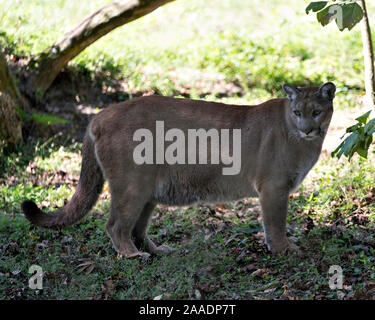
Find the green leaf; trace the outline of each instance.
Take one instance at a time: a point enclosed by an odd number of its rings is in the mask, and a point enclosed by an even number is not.
[[[342,147],[344,144],[344,142],[341,142],[339,146],[331,153],[331,157],[334,157]],[[342,157],[341,156],[341,155],[339,156],[337,155],[338,158]]]
[[[316,12],[321,10],[327,5],[328,1],[318,1],[316,2],[312,2],[305,8],[306,14],[309,14],[310,11]]]
[[[366,135],[370,136],[375,133],[375,128],[372,129],[366,133],[368,134]]]
[[[335,5],[332,5],[317,13],[317,20],[324,26],[328,25],[334,18],[335,12],[329,12],[330,8]]]
[[[368,135],[370,136],[366,136],[364,143],[364,147],[366,150],[369,149],[370,146],[373,140],[373,139],[372,135]]]
[[[340,6],[342,11],[337,13],[336,19],[336,23],[340,31],[343,31],[347,27],[349,31],[350,30],[359,22],[360,22],[363,17],[363,11],[359,4],[355,2],[350,2],[352,3],[345,4],[341,4]]]
[[[368,122],[367,123],[364,128],[365,133],[368,134],[368,132],[372,130],[375,126],[375,118],[373,119]]]
[[[359,148],[355,151],[360,155],[360,156],[366,159],[367,159],[368,154],[368,150],[367,149]]]
[[[39,123],[46,124],[48,125],[54,123],[54,124],[58,123],[62,124],[69,123],[69,121],[51,114],[45,113],[43,114],[32,114],[31,116],[33,120]]]
[[[368,150],[370,146],[373,141],[373,136],[372,136],[375,132],[375,118],[368,121],[371,110],[355,119],[359,122],[352,126],[347,128],[344,136],[348,133],[353,132],[331,153],[331,157],[335,157],[339,158],[344,154],[348,159],[349,161],[356,152],[362,157],[367,159],[368,154]]]
[[[366,159],[367,159],[368,153],[368,145],[367,147],[365,141],[361,141],[353,151],[354,154],[355,150],[360,156]]]
[[[348,3],[335,3],[328,6],[321,4],[321,11],[317,10],[317,20],[324,26],[328,25],[331,21],[335,19],[337,25],[340,31],[342,31],[347,27],[349,31],[362,19],[364,14],[362,8],[355,2]],[[306,9],[315,11],[312,6],[310,8],[311,3]],[[314,8],[319,8],[319,6],[315,4]]]
[[[361,125],[361,123],[358,123],[354,125],[349,127],[346,129],[346,133],[353,132],[357,130]]]
[[[353,150],[359,141],[360,143],[359,134],[356,132],[353,133],[345,139],[345,142],[340,151],[341,152],[350,159],[352,156],[354,152]]]
[[[369,116],[371,112],[371,110],[367,112],[359,117],[354,120],[356,120],[361,123],[364,124],[366,124],[368,120]]]

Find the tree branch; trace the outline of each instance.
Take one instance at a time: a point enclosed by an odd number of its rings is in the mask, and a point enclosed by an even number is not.
[[[33,61],[35,68],[29,79],[27,87],[29,95],[37,98],[41,98],[64,66],[88,46],[114,29],[125,24],[135,20],[153,11],[162,5],[175,0],[122,0],[120,1],[115,1],[105,6],[84,20],[79,25],[69,32],[60,40],[37,56]]]

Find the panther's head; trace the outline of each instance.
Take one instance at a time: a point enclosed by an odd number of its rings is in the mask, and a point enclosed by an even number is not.
[[[333,111],[333,100],[335,96],[336,87],[332,82],[328,82],[320,87],[306,87],[298,88],[285,84],[283,88],[289,100],[289,107],[286,115],[291,135],[297,138],[309,141],[320,139],[324,139],[330,123]]]

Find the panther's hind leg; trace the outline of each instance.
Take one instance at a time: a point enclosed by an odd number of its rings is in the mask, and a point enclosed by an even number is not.
[[[138,248],[144,247],[148,252],[158,255],[164,254],[168,254],[176,250],[166,245],[156,246],[154,242],[147,237],[147,231],[148,225],[154,209],[157,203],[150,201],[144,207],[139,217],[133,230],[133,236],[135,240],[135,243]]]
[[[116,250],[120,255],[127,258],[131,258],[139,256],[148,258],[149,254],[138,250],[132,239],[132,232],[138,221],[148,200],[143,189],[141,188],[137,189],[135,185],[130,185],[124,189],[120,188],[111,188],[111,208],[110,217],[107,223],[106,228],[110,236]]]

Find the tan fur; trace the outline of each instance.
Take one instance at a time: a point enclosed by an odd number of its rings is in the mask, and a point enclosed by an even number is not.
[[[284,86],[289,99],[274,99],[255,106],[239,106],[210,102],[154,96],[138,98],[106,108],[94,117],[87,131],[83,147],[83,167],[78,188],[71,201],[56,214],[42,213],[31,200],[24,202],[22,206],[27,218],[35,224],[50,227],[71,224],[79,220],[94,204],[101,190],[104,176],[109,183],[111,198],[111,210],[107,230],[118,253],[127,257],[148,255],[139,249],[155,253],[169,253],[172,249],[166,246],[156,246],[147,236],[147,227],[154,208],[159,203],[170,205],[186,205],[196,202],[224,202],[254,196],[260,199],[266,242],[271,252],[281,252],[293,246],[286,236],[286,220],[289,194],[295,190],[318,159],[333,111],[332,102],[336,88],[331,82],[320,87],[296,88]],[[133,133],[140,128],[146,128],[155,133],[155,123],[158,119],[164,121],[166,131],[171,128],[179,128],[185,132],[189,129],[241,129],[241,172],[236,175],[222,175],[222,165],[205,164],[182,164],[136,165],[133,159],[133,150],[139,142],[133,141]]]

